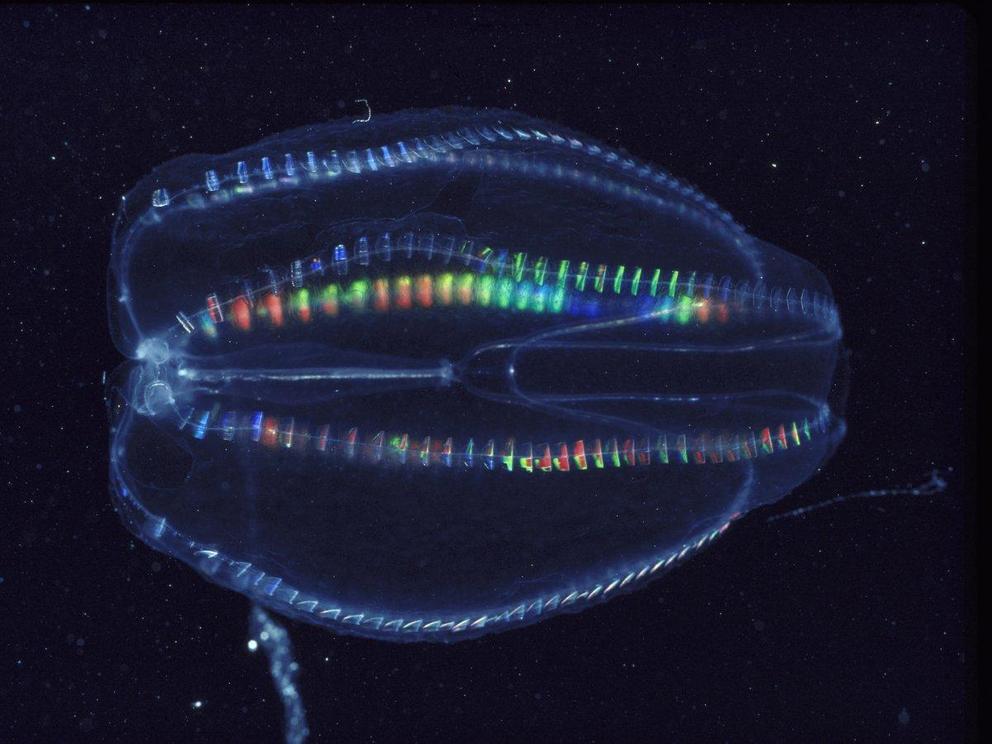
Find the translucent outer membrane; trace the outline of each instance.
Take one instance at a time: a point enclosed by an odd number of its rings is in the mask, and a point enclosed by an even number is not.
[[[709,543],[739,514],[778,499],[813,473],[843,436],[843,422],[828,404],[841,330],[828,285],[810,264],[749,236],[712,202],[664,172],[564,128],[511,112],[446,109],[377,116],[367,124],[336,122],[287,132],[223,156],[184,156],[157,169],[126,196],[114,237],[109,302],[115,342],[131,360],[112,379],[112,485],[126,524],[143,540],[277,611],[343,632],[401,640],[458,640],[582,608],[634,588]]]

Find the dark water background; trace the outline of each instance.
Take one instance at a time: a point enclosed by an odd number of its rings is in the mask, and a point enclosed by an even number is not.
[[[956,741],[977,739],[975,572],[975,316],[965,297],[974,286],[976,27],[964,11],[949,7],[589,8],[122,8],[13,6],[0,10],[0,185],[3,357],[0,367],[0,739],[7,741],[278,741],[283,717],[263,657],[246,650],[248,603],[132,539],[109,504],[101,375],[120,361],[106,331],[105,283],[112,215],[121,195],[155,165],[184,152],[223,152],[293,126],[362,113],[361,97],[376,111],[455,104],[514,108],[585,131],[695,183],[756,235],[811,260],[828,276],[841,308],[852,368],[848,438],[824,471],[777,508],[752,514],[702,555],[639,593],[585,612],[458,646],[396,645],[341,637],[289,623],[302,669],[300,682],[317,741]],[[933,497],[853,500],[797,518],[767,523],[770,514],[845,493],[924,480],[933,467],[951,469],[947,492]]]

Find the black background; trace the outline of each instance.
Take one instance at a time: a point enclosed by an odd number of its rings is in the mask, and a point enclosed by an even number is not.
[[[107,495],[107,431],[100,380],[121,359],[108,338],[104,296],[112,217],[121,195],[156,164],[186,152],[225,152],[286,128],[365,112],[354,100],[368,98],[373,112],[453,104],[515,108],[586,132],[694,182],[755,234],[811,260],[828,276],[841,308],[852,369],[848,438],[823,472],[778,506],[747,517],[711,548],[651,587],[587,612],[455,646],[399,645],[340,637],[288,622],[302,668],[300,683],[316,741],[954,741],[977,738],[974,568],[974,387],[966,384],[976,325],[966,289],[973,283],[975,28],[957,7],[485,7],[122,8],[10,6],[0,12],[0,152],[3,340],[0,439],[0,739],[15,741],[278,741],[282,712],[263,657],[246,649],[248,602],[135,541],[119,522]],[[768,515],[847,493],[923,481],[935,466],[949,473],[949,489],[939,496],[854,499],[792,519],[767,523]]]

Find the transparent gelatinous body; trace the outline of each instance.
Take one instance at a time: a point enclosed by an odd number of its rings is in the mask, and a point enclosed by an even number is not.
[[[284,133],[224,156],[184,156],[157,169],[126,196],[114,237],[109,302],[115,341],[130,361],[114,377],[111,478],[117,506],[131,529],[146,542],[193,565],[206,576],[285,614],[344,632],[401,640],[457,640],[576,610],[641,585],[718,536],[736,515],[778,499],[813,473],[843,435],[843,422],[827,403],[842,331],[828,285],[810,264],[748,235],[707,198],[667,174],[579,134],[512,112],[447,109],[376,116],[368,123],[329,123]]]

